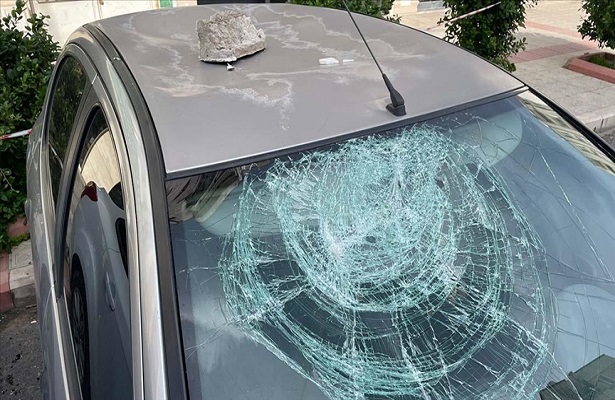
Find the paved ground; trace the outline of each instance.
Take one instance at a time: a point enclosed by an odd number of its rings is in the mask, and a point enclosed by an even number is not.
[[[615,128],[612,129],[600,135],[606,140],[614,149],[615,147]]]
[[[39,380],[42,370],[42,355],[39,340],[39,330],[36,312],[36,307],[25,307],[21,308],[15,308],[0,314],[0,399],[29,400],[40,399]]]
[[[597,43],[582,39],[576,28],[582,21],[581,0],[567,1],[555,1],[541,0],[537,6],[528,10],[526,28],[521,30],[517,36],[527,38],[526,50],[510,58],[517,66],[516,76],[523,81],[541,92],[585,123],[589,127],[597,131],[615,147],[615,84],[610,83],[586,76],[563,68],[564,64],[571,58],[592,51],[597,51]],[[436,24],[443,16],[445,11],[416,12],[416,1],[406,6],[396,3],[392,13],[402,16],[402,23],[428,32],[439,37],[444,37],[445,28]]]

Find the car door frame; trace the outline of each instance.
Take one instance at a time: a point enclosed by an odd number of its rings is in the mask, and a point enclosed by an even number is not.
[[[69,54],[76,58],[84,67],[88,75],[88,92],[84,94],[71,135],[65,157],[66,161],[63,171],[54,212],[55,216],[54,240],[52,240],[52,272],[55,284],[55,303],[57,308],[61,339],[64,349],[64,366],[68,384],[68,392],[71,397],[80,398],[80,391],[78,383],[67,308],[64,294],[63,275],[63,258],[67,220],[67,213],[73,187],[76,165],[92,109],[98,105],[103,112],[109,126],[118,158],[123,186],[126,220],[127,237],[137,238],[136,214],[131,167],[122,128],[107,89],[103,84],[91,58],[86,54],[87,50],[74,41],[70,41],[62,55]],[[138,286],[132,284],[138,279],[130,279],[130,290],[132,369],[133,389],[138,388],[141,392],[142,384],[141,372],[140,319],[133,313],[140,301]],[[133,277],[138,268],[138,252],[135,245],[129,241],[127,248],[129,272]],[[135,348],[135,341],[139,346]],[[135,363],[138,367],[135,371]]]
[[[165,190],[165,172],[153,122],[140,92],[124,62],[106,36],[91,26],[87,25],[77,30],[68,41],[80,46],[90,57],[98,73],[97,77],[109,96],[110,104],[115,111],[121,130],[125,151],[118,151],[120,166],[128,164],[133,185],[126,185],[125,200],[130,197],[131,205],[126,202],[127,234],[136,245],[128,248],[131,306],[131,324],[133,379],[133,395],[135,399],[165,399],[169,398],[186,399],[186,391],[183,359],[174,286],[174,275],[167,279],[168,273],[172,270]],[[167,274],[163,280],[158,272],[161,264]],[[134,215],[133,224],[127,222]],[[167,294],[162,300],[161,291]]]
[[[86,25],[75,32],[67,41],[82,48],[90,58],[97,72],[97,76],[109,97],[110,104],[115,111],[121,130],[125,151],[118,151],[120,166],[128,165],[134,185],[126,185],[125,200],[130,199],[132,207],[126,202],[128,220],[133,215],[133,224],[127,224],[127,234],[137,244],[128,248],[130,284],[133,381],[133,395],[135,399],[187,399],[186,379],[175,285],[175,277],[172,263],[165,184],[166,172],[154,124],[144,99],[129,69],[109,39],[93,25]]]
[[[70,365],[66,363],[67,352],[71,353],[73,349],[66,349],[61,333],[61,319],[57,299],[57,282],[54,263],[55,259],[55,245],[56,208],[58,201],[54,201],[51,182],[51,174],[49,160],[49,114],[53,104],[53,97],[57,87],[60,69],[67,57],[72,57],[80,63],[88,77],[95,73],[92,63],[88,62],[87,57],[80,47],[68,44],[63,50],[57,60],[52,74],[40,117],[34,126],[41,130],[39,143],[30,143],[31,146],[40,146],[39,156],[38,160],[28,160],[39,164],[40,194],[41,218],[29,216],[32,224],[37,220],[40,230],[39,234],[46,237],[36,246],[37,263],[43,266],[38,273],[37,283],[41,283],[46,278],[49,282],[49,291],[38,293],[40,311],[43,325],[47,317],[52,319],[53,327],[53,337],[43,337],[43,347],[53,346],[43,351],[50,352],[50,365],[46,365],[44,374],[49,376],[42,378],[43,383],[50,383],[50,397],[62,394],[66,397],[72,397],[80,391],[74,380],[77,371],[70,369]],[[91,87],[91,83],[87,81],[69,134],[72,138],[74,132],[78,130],[78,121]],[[44,315],[50,311],[51,316]],[[41,274],[47,275],[44,279]],[[49,370],[52,374],[48,375]]]

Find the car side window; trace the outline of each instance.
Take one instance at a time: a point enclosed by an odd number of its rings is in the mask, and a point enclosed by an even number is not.
[[[49,159],[52,193],[54,204],[57,200],[59,186],[64,163],[66,150],[69,142],[70,136],[87,83],[87,75],[82,65],[74,57],[68,56],[63,59],[56,75],[56,79],[51,100],[51,106],[49,110],[47,130],[48,130]]]
[[[132,369],[130,323],[130,303],[127,258],[127,242],[125,206],[121,173],[115,144],[103,110],[97,105],[90,113],[78,153],[74,172],[73,187],[70,195],[65,239],[63,272],[66,304],[69,311],[70,328],[79,382],[84,399],[95,398],[125,399],[132,398]]]

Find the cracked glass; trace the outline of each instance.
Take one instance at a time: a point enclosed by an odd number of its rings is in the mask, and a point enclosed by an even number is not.
[[[615,199],[615,162],[550,107],[529,92],[434,119],[260,162],[167,182],[167,191],[177,291],[190,397],[199,399],[531,399],[615,399]]]

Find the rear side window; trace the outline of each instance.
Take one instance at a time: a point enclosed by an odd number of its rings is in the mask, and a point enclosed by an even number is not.
[[[102,109],[96,106],[91,112],[74,171],[74,180],[69,203],[64,252],[64,279],[65,297],[70,319],[71,335],[80,385],[84,399],[110,399],[119,400],[132,398],[130,307],[130,293],[126,259],[127,249],[126,220],[121,171],[115,143],[106,117]]]
[[[50,167],[52,192],[54,204],[57,200],[58,190],[65,159],[65,155],[70,136],[87,82],[86,74],[82,65],[74,58],[69,56],[63,60],[56,77],[48,118],[48,132]]]

